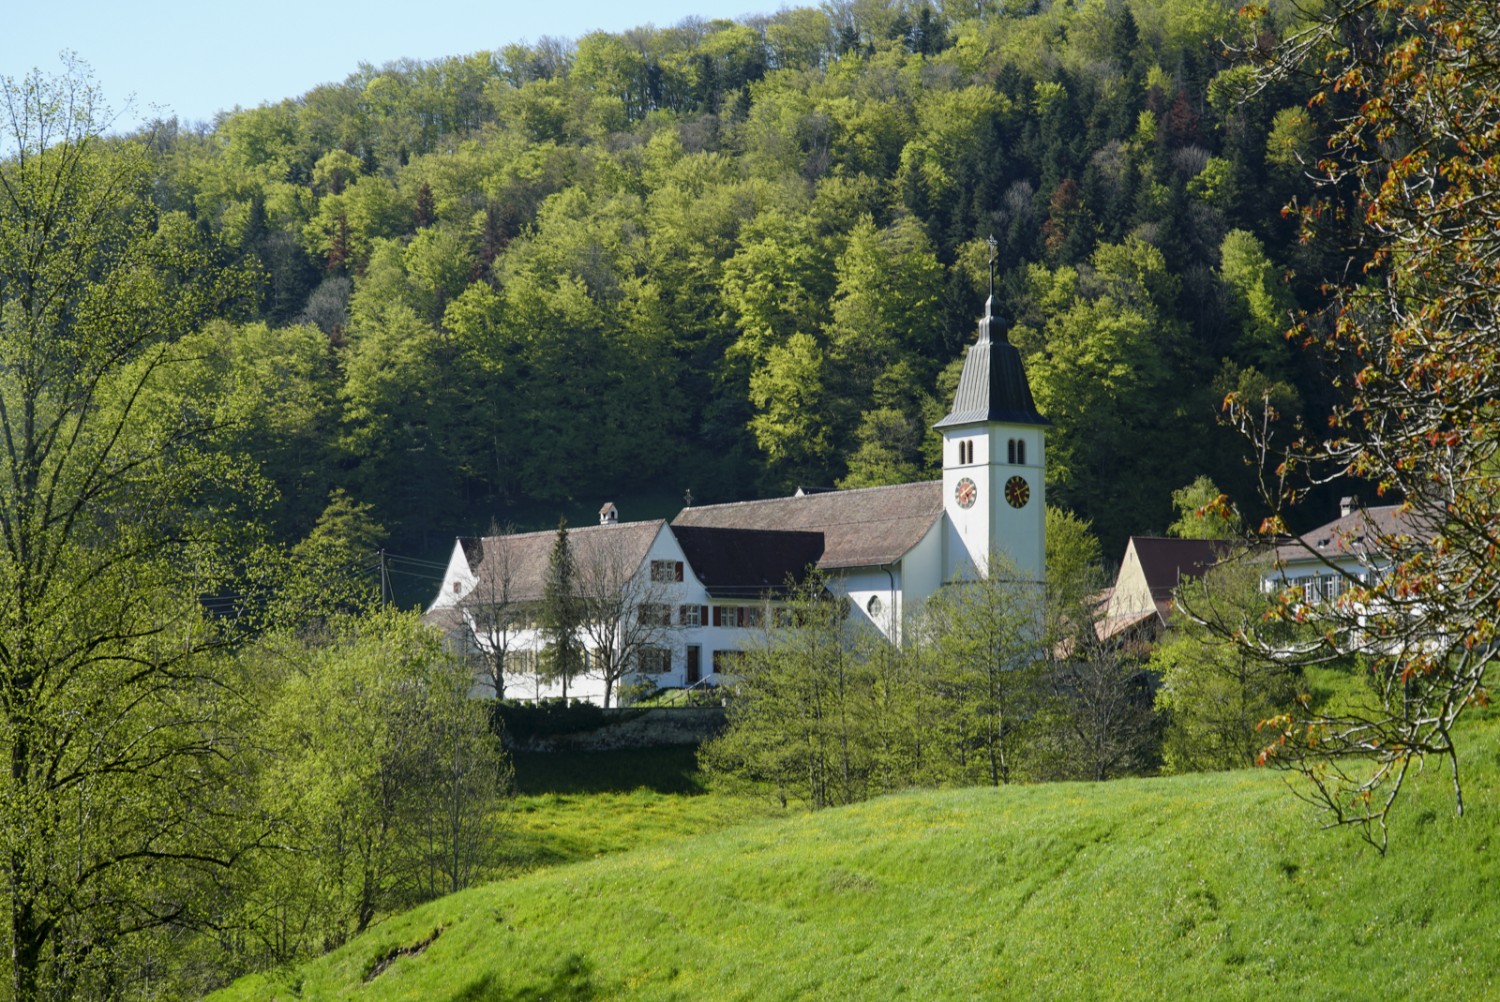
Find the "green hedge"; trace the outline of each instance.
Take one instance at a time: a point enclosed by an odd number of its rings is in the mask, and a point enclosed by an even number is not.
[[[514,700],[492,701],[490,709],[492,726],[500,734],[515,740],[586,732],[596,730],[615,719],[609,716],[602,707],[579,699],[550,698],[535,702],[523,702]]]

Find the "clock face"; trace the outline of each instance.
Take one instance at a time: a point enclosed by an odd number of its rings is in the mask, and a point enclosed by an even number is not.
[[[969,509],[974,505],[977,499],[977,487],[972,479],[965,477],[957,483],[955,491],[955,498],[960,508]]]
[[[1017,509],[1024,507],[1029,501],[1030,489],[1026,480],[1020,476],[1012,476],[1004,486],[1004,495],[1008,504]]]

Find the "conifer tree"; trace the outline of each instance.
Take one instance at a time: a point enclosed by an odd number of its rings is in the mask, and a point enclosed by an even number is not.
[[[579,634],[582,618],[582,611],[576,588],[576,565],[569,541],[566,517],[560,519],[556,537],[550,557],[544,589],[540,623],[546,646],[542,671],[546,681],[561,681],[563,698],[566,699],[568,682],[583,671],[584,653]]]

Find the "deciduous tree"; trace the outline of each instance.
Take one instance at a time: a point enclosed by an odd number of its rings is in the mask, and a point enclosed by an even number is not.
[[[871,692],[866,661],[858,651],[857,633],[845,601],[827,593],[824,580],[816,576],[803,583],[778,612],[782,625],[766,631],[736,658],[727,731],[704,748],[704,760],[710,769],[778,795],[784,804],[792,799],[820,807],[853,803],[868,797],[873,765],[872,731],[865,726]]]
[[[651,658],[670,654],[678,645],[679,612],[675,600],[675,579],[649,561],[642,567],[635,552],[627,548],[620,539],[605,533],[591,538],[576,558],[576,583],[581,614],[581,637],[590,650],[589,673],[604,683],[604,705],[608,707],[618,686],[629,676],[652,671]]]
[[[196,364],[182,338],[243,291],[243,274],[216,261],[191,221],[153,209],[145,151],[140,144],[100,138],[110,119],[82,68],[72,65],[64,76],[0,81],[0,119],[5,143],[0,162],[0,751],[6,761],[0,788],[0,886],[9,998],[104,997],[134,936],[161,923],[191,920],[199,873],[235,863],[242,833],[216,819],[231,817],[234,715],[221,660],[208,654],[230,621],[207,621],[198,599],[224,587],[234,511],[204,507],[236,474],[233,464],[213,456],[214,408],[166,406],[153,390],[175,370]]]
[[[938,717],[943,723],[937,739],[954,778],[966,782],[1009,783],[1018,773],[1020,759],[1041,700],[1040,675],[1044,621],[1044,594],[1021,575],[1001,552],[990,554],[987,577],[952,584],[931,597],[922,611],[918,642],[927,649],[933,690],[941,708]]]
[[[1380,699],[1364,713],[1320,713],[1303,708],[1276,719],[1269,758],[1301,769],[1333,824],[1355,824],[1383,847],[1386,819],[1411,770],[1433,755],[1450,765],[1456,806],[1462,812],[1457,723],[1468,708],[1487,700],[1486,675],[1499,653],[1495,608],[1500,588],[1500,479],[1495,475],[1500,411],[1500,159],[1495,156],[1500,97],[1491,82],[1500,68],[1500,9],[1486,1],[1334,0],[1275,52],[1273,71],[1316,65],[1323,87],[1312,104],[1335,118],[1337,130],[1318,168],[1326,182],[1325,198],[1303,207],[1305,234],[1314,240],[1346,216],[1358,222],[1361,270],[1335,291],[1327,322],[1303,328],[1308,341],[1327,350],[1343,397],[1330,433],[1312,433],[1283,452],[1257,430],[1266,426],[1257,400],[1231,399],[1237,417],[1271,459],[1267,492],[1279,513],[1304,496],[1300,488],[1312,483],[1364,481],[1404,508],[1396,531],[1365,533],[1366,581],[1347,573],[1349,592],[1313,605],[1290,593],[1283,597],[1282,615],[1316,624],[1321,638],[1289,650],[1270,641],[1259,646],[1270,657],[1305,661],[1338,657],[1352,648],[1370,655]]]

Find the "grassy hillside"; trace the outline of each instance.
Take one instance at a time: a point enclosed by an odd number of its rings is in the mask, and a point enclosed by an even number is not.
[[[514,753],[518,794],[508,823],[506,870],[520,873],[660,844],[670,850],[693,854],[712,833],[738,823],[770,817],[785,818],[788,813],[765,798],[709,793],[698,770],[695,749],[690,746],[604,752]]]
[[[1122,782],[915,793],[781,821],[760,821],[698,839],[551,869],[440,900],[391,921],[295,974],[242,981],[215,999],[408,999],[495,1002],[550,999],[1241,999],[1500,998],[1500,896],[1493,894],[1500,864],[1490,846],[1500,818],[1500,729],[1493,714],[1468,734],[1468,816],[1453,818],[1446,779],[1434,768],[1412,788],[1383,859],[1348,832],[1319,832],[1276,774],[1265,771]]]

